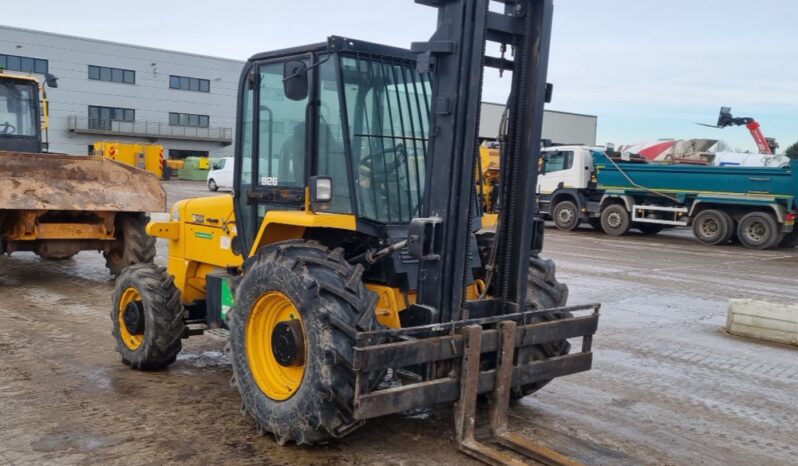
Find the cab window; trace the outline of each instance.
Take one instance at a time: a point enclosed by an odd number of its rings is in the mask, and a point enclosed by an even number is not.
[[[573,165],[574,155],[574,151],[554,151],[546,153],[545,158],[545,172],[548,173],[556,172],[570,169]]]

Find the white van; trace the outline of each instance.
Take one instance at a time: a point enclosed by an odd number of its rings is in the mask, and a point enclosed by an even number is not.
[[[210,191],[227,190],[233,190],[234,162],[234,157],[225,157],[214,162],[207,176],[207,184]]]

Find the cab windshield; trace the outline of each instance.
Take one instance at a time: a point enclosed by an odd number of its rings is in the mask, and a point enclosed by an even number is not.
[[[386,223],[406,223],[420,214],[425,180],[425,162],[429,132],[429,112],[431,88],[428,78],[415,70],[414,63],[367,55],[341,56],[341,71],[345,96],[355,189],[360,216]]]
[[[9,81],[0,79],[0,137],[22,136],[27,137],[35,137],[37,133],[36,107],[38,104],[36,96],[36,87],[32,84]]]

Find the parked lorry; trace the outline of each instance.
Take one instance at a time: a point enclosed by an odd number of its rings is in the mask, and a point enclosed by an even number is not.
[[[538,201],[541,213],[551,218],[561,230],[575,230],[583,221],[610,235],[621,236],[635,228],[645,234],[655,234],[668,227],[691,227],[696,240],[707,245],[720,245],[737,239],[743,246],[753,249],[769,249],[777,246],[794,247],[798,242],[798,231],[795,227],[798,192],[798,162],[794,161],[788,167],[728,167],[652,164],[642,160],[624,161],[609,156],[603,148],[579,146],[563,146],[543,149],[542,174],[538,179]]]

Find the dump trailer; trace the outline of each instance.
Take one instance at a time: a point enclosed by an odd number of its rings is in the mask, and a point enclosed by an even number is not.
[[[145,228],[149,219],[147,212],[165,211],[165,193],[154,175],[101,157],[89,156],[72,156],[46,152],[47,102],[44,86],[35,78],[0,72],[0,253],[9,254],[18,251],[31,251],[46,259],[66,259],[84,250],[102,251],[111,274],[119,274],[125,266],[154,260],[154,239],[146,234]],[[49,85],[55,85],[55,78],[48,76]]]
[[[551,217],[557,227],[563,230],[575,230],[583,220],[610,235],[621,236],[634,228],[646,234],[655,234],[670,227],[691,227],[696,240],[707,245],[720,245],[736,240],[749,249],[767,249],[779,246],[794,247],[798,244],[798,230],[794,227],[798,211],[798,162],[794,161],[788,167],[728,167],[657,164],[616,160],[608,155],[603,149],[579,146],[567,146],[544,149],[545,173],[539,177],[538,198],[541,213]]]
[[[491,431],[498,442],[548,463],[571,464],[567,458],[507,429],[508,401],[534,393],[554,378],[588,370],[592,364],[591,342],[599,321],[598,304],[566,306],[568,288],[557,280],[553,261],[542,259],[543,222],[536,219],[534,199],[553,3],[549,0],[506,1],[504,10],[488,11],[489,0],[453,0],[445,2],[418,1],[438,8],[439,28],[429,42],[414,43],[411,51],[335,36],[322,43],[257,54],[246,62],[239,83],[234,195],[185,200],[172,205],[169,221],[149,223],[148,233],[169,240],[168,266],[131,265],[117,278],[110,315],[121,361],[135,369],[158,370],[173,364],[185,339],[211,328],[228,329],[234,384],[240,393],[244,411],[261,432],[271,434],[280,443],[314,444],[349,435],[370,418],[457,402],[455,419],[458,444],[463,451],[492,464],[519,464],[518,459],[475,439],[476,397],[491,395]],[[501,182],[495,184],[502,209],[491,219],[485,216],[478,198],[478,131],[483,71],[488,67],[512,71],[508,118],[500,149]],[[514,50],[513,56],[484,56],[488,41]],[[582,340],[573,352],[568,339]]]

